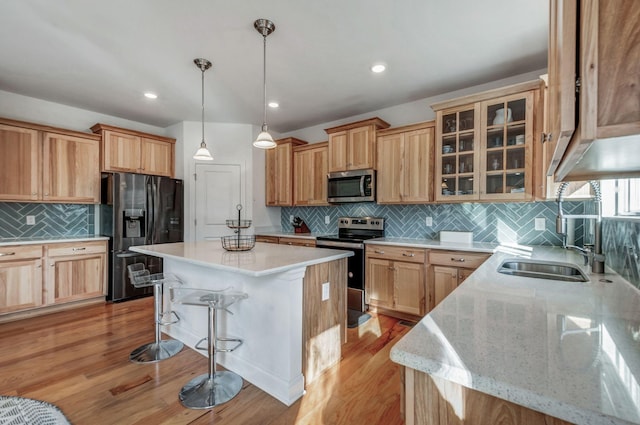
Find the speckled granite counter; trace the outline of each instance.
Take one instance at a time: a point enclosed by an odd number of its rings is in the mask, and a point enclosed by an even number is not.
[[[108,240],[109,237],[89,235],[84,235],[82,236],[67,236],[45,237],[14,238],[0,238],[0,246],[20,245],[37,244],[62,243],[67,242],[89,241],[102,240]]]
[[[582,264],[582,257],[564,249],[538,247],[527,249],[500,247],[497,252],[392,348],[391,357],[393,361],[405,366],[576,424],[640,424],[640,291],[610,271],[604,275],[592,275],[587,267],[582,269],[592,281],[585,283],[571,283],[505,275],[496,272],[501,260],[518,256]],[[612,282],[601,282],[604,277]]]
[[[476,252],[492,253],[498,248],[499,244],[495,243],[478,242],[468,243],[441,242],[437,240],[423,239],[395,238],[378,238],[365,241],[365,244],[380,244],[401,246],[417,248],[421,248],[445,250],[450,250]]]

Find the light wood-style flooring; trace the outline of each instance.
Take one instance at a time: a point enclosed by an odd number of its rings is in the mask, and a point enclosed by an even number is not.
[[[348,331],[348,342],[343,348],[343,360],[309,385],[306,394],[289,408],[245,380],[241,394],[229,402],[210,410],[189,410],[181,405],[177,396],[180,388],[194,376],[207,372],[207,358],[186,346],[176,357],[154,364],[135,364],[128,361],[129,351],[153,339],[153,305],[151,297],[117,304],[101,304],[0,325],[0,395],[15,395],[48,401],[58,406],[74,425],[93,424],[215,424],[219,425],[260,424],[351,425],[368,424],[394,425],[403,423],[400,416],[400,368],[388,359],[391,346],[410,329],[393,318],[375,314],[366,324]]]

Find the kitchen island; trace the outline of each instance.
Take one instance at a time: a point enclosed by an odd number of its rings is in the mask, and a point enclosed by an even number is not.
[[[217,240],[203,242],[177,243],[131,247],[132,251],[163,258],[165,272],[177,275],[187,287],[217,290],[230,289],[247,293],[249,297],[229,307],[233,315],[222,313],[219,328],[223,335],[242,338],[245,343],[232,353],[219,353],[217,362],[289,406],[303,395],[305,385],[340,360],[342,344],[346,343],[346,327],[347,257],[352,256],[353,252],[257,243],[251,251],[241,252],[225,251]],[[179,314],[180,320],[177,324],[165,326],[164,332],[193,348],[198,341],[207,335],[207,308],[175,304],[171,307]]]
[[[582,283],[505,275],[496,271],[504,259],[517,257],[582,265],[582,257],[571,251],[552,247],[498,247],[496,253],[416,325],[391,351],[391,359],[405,368],[404,380],[406,424],[567,424],[639,424],[640,418],[640,291],[609,270],[604,274],[592,274],[587,266],[579,266],[591,281]]]

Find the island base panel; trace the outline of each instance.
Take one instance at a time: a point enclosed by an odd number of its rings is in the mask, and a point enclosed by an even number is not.
[[[404,412],[406,425],[493,425],[498,423],[502,425],[572,425],[572,423],[559,419],[460,385],[447,380],[405,367],[404,372]]]

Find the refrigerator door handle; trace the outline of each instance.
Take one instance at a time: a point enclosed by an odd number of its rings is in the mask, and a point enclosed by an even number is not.
[[[154,229],[155,225],[154,198],[152,183],[153,177],[149,176],[145,177],[146,195],[146,202],[147,224],[147,233],[146,240],[152,244],[154,243],[155,238]]]

